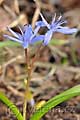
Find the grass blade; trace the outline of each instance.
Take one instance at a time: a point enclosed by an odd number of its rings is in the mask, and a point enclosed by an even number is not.
[[[33,114],[30,120],[40,120],[41,117],[46,114],[49,110],[53,108],[59,104],[75,96],[80,95],[80,85],[78,85],[74,87],[69,89],[70,90],[67,90],[60,94],[52,98],[43,105],[43,107],[42,107]]]
[[[16,116],[17,120],[23,120],[23,118],[20,112],[16,106],[1,92],[0,93],[0,101],[1,101],[8,107],[9,107],[13,114]]]

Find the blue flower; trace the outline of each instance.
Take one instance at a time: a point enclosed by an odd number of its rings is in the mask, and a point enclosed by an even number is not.
[[[67,23],[67,21],[66,20],[62,20],[62,16],[60,16],[56,21],[56,13],[50,25],[45,19],[41,13],[40,14],[40,15],[42,19],[42,21],[40,21],[36,22],[36,26],[39,27],[45,27],[45,25],[48,29],[48,30],[45,35],[44,40],[44,45],[47,45],[51,39],[54,32],[59,32],[65,34],[71,34],[77,32],[77,29],[75,28],[70,29],[69,27],[65,27],[61,26],[65,23]]]
[[[34,32],[31,25],[25,25],[22,30],[19,26],[20,32],[21,33],[17,32],[14,32],[12,29],[8,27],[8,31],[13,35],[13,37],[8,35],[4,35],[5,38],[15,41],[19,43],[23,46],[24,49],[28,47],[29,45],[33,44],[38,41],[40,41],[44,39],[44,35],[37,35],[38,32],[40,28],[40,26],[37,26],[34,30]]]

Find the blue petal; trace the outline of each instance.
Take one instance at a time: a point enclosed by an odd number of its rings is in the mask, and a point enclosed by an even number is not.
[[[30,37],[30,41],[35,37],[38,32],[40,28],[40,26],[37,26],[34,30],[34,34]]]
[[[22,45],[24,49],[28,48],[29,44],[27,40],[25,43],[24,41]]]
[[[78,31],[77,30],[76,28],[69,29],[71,28],[66,27],[62,27],[58,29],[55,31],[65,34],[72,34]]]
[[[32,39],[30,44],[33,44],[38,41],[43,41],[44,39],[44,35],[40,35],[38,36],[37,36]]]
[[[40,15],[44,23],[47,27],[49,30],[50,28],[50,26],[41,13],[40,14]]]
[[[67,21],[61,18],[63,17],[61,16],[56,20],[55,21],[56,16],[55,14],[55,16],[51,23],[51,28],[57,27],[55,28],[57,28],[63,24],[68,22]]]
[[[24,25],[24,28],[23,26],[22,30],[24,34],[25,32],[28,27],[28,25]]]
[[[51,39],[53,32],[54,31],[50,30],[45,34],[44,43],[44,45],[47,45]]]
[[[63,21],[57,21],[52,24],[51,25],[52,30],[53,28],[57,28],[61,26],[63,24],[68,22],[65,20],[61,20]]]
[[[35,36],[38,32],[40,28],[40,26],[37,26],[34,30],[34,34]]]
[[[19,25],[18,27],[19,29],[22,35],[23,35],[23,31]]]
[[[19,38],[18,34],[11,29],[12,28],[7,27],[8,31],[12,33],[16,38]]]
[[[30,41],[30,38],[33,34],[31,25],[29,25],[26,29],[24,35],[24,39],[25,43],[26,41]]]
[[[39,21],[35,23],[36,26],[45,27],[46,26],[43,21]]]
[[[23,35],[22,35],[19,33],[17,33],[19,37],[19,40],[23,41]]]
[[[40,28],[40,26],[37,26],[34,30],[34,34],[32,35],[33,37],[32,38],[37,35],[38,32]]]
[[[56,18],[56,14],[55,12],[54,18],[52,20],[51,24],[52,26],[55,22]]]
[[[66,20],[62,20],[58,22],[57,25],[60,26],[68,22]]]
[[[23,43],[24,41],[23,46],[25,48],[27,48],[30,42],[30,39],[33,34],[32,28],[30,24],[28,27],[27,25],[25,32],[23,36],[24,39]]]
[[[5,38],[18,42],[22,44],[23,42],[20,40],[16,38],[6,35],[4,35]]]

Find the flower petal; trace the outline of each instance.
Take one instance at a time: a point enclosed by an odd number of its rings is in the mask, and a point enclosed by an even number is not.
[[[23,41],[23,35],[21,35],[21,34],[17,32],[18,36],[19,36],[19,40]]]
[[[40,28],[40,26],[37,26],[34,30],[34,34],[30,37],[30,41],[35,37],[38,32]]]
[[[45,27],[46,26],[43,21],[39,21],[35,23],[36,26]]]
[[[54,18],[52,20],[51,25],[53,25],[56,19],[56,14],[55,12]]]
[[[51,39],[53,32],[54,31],[50,30],[45,34],[44,43],[44,45],[47,45]]]
[[[41,13],[40,14],[40,15],[44,23],[47,27],[49,30],[50,28],[50,26]]]
[[[8,31],[12,33],[16,38],[19,38],[18,34],[11,29],[12,28],[7,27]]]
[[[5,38],[18,42],[22,44],[23,42],[20,40],[16,38],[6,35],[4,35]]]
[[[22,30],[24,34],[28,26],[27,24],[25,25],[24,25],[22,29]]]
[[[27,40],[25,43],[24,41],[22,45],[24,49],[28,48],[29,44]]]
[[[44,35],[40,35],[38,36],[37,36],[32,39],[30,44],[33,44],[38,41],[43,41],[44,39]]]
[[[31,35],[32,37],[33,33],[31,25],[29,25],[26,29],[24,35],[24,41],[28,40],[29,42]]]
[[[56,26],[62,26],[60,25],[64,24],[68,22],[66,20],[62,20],[56,24],[58,25]]]
[[[52,24],[51,25],[52,30],[53,28],[57,28],[63,24],[68,22],[65,20],[61,20],[63,21],[57,21]]]
[[[20,26],[18,26],[19,29],[22,35],[23,35],[23,32]]]
[[[34,34],[35,36],[38,32],[40,28],[40,26],[37,26],[34,30]]]
[[[77,30],[76,28],[71,28],[71,29],[67,27],[60,27],[62,28],[55,30],[58,32],[60,32],[64,34],[72,34],[78,31]]]
[[[60,15],[57,21],[60,21],[62,19],[62,15]]]
[[[23,41],[24,39],[23,43],[23,47],[26,48],[27,48],[30,42],[30,39],[33,34],[32,28],[31,25],[28,25],[25,30],[25,32],[23,36]]]

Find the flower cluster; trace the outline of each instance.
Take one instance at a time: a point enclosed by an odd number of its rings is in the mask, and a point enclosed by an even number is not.
[[[8,30],[11,34],[12,32],[13,37],[8,35],[4,35],[5,38],[18,42],[22,45],[24,49],[28,47],[30,44],[34,44],[36,42],[44,39],[44,35],[37,35],[37,34],[39,30],[39,26],[34,29],[34,32],[31,25],[25,25],[22,30],[19,26],[20,32],[20,33],[18,32],[14,32],[11,28],[7,27]]]
[[[71,29],[68,27],[64,27],[63,24],[66,23],[66,20],[63,20],[61,15],[56,21],[56,13],[50,25],[45,19],[41,13],[40,14],[40,15],[42,19],[42,21],[37,21],[35,25],[36,26],[34,30],[33,30],[31,25],[25,25],[22,29],[19,27],[21,33],[18,32],[14,32],[12,29],[8,27],[8,31],[12,33],[13,37],[8,35],[4,35],[5,38],[18,42],[22,45],[24,49],[28,47],[29,45],[33,44],[38,41],[42,41],[43,43],[43,45],[47,45],[51,39],[53,34],[53,33],[58,32],[65,34],[71,34],[77,32],[77,29],[75,28],[71,28]],[[41,27],[47,27],[47,32],[43,35],[38,35],[38,32]]]
[[[50,25],[45,19],[41,13],[40,14],[40,15],[42,19],[42,21],[38,21],[36,24],[37,27],[40,27],[38,26],[42,27],[46,26],[48,29],[48,30],[45,35],[44,38],[44,45],[47,45],[51,39],[53,34],[53,33],[58,32],[65,34],[71,34],[77,32],[77,29],[75,28],[70,29],[69,27],[63,27],[62,25],[65,23],[67,23],[67,21],[62,19],[62,16],[60,16],[56,21],[56,13]]]

